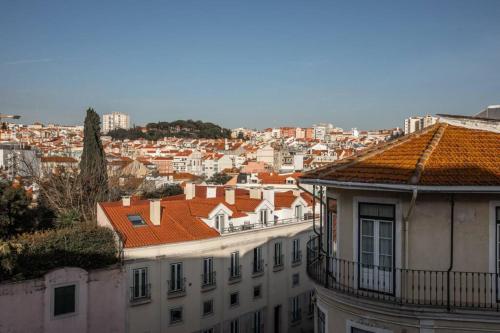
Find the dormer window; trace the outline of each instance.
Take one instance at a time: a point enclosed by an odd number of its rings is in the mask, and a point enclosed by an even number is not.
[[[218,231],[222,232],[225,226],[224,225],[225,215],[223,214],[219,214],[215,216],[215,227]]]
[[[145,221],[143,219],[140,215],[128,215],[127,217],[130,222],[131,222],[134,227],[146,225]]]

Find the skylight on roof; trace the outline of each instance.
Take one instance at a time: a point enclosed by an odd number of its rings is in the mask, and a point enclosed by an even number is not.
[[[140,215],[127,215],[128,219],[132,224],[134,226],[139,226],[146,225],[145,221],[143,219]]]

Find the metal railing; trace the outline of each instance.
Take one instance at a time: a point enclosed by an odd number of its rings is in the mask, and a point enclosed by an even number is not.
[[[275,220],[267,221],[267,223],[263,223],[259,222],[255,223],[246,222],[241,225],[235,226],[230,223],[229,227],[223,228],[221,232],[222,234],[238,232],[249,230],[260,229],[277,226],[283,225],[287,225],[297,223],[308,222],[312,222],[313,218],[312,214],[305,214],[303,218],[299,218],[295,217],[286,219]],[[316,214],[316,218],[320,215]]]
[[[170,295],[180,294],[184,294],[186,290],[186,278],[183,278],[179,280],[168,280],[167,282],[168,286],[167,293]]]
[[[299,309],[295,311],[290,311],[290,319],[292,324],[299,322],[302,318],[302,314],[301,309]]]
[[[228,268],[229,272],[229,281],[233,281],[236,280],[241,279],[241,271],[242,265],[236,265],[238,266],[230,267]]]
[[[139,287],[138,286],[134,286],[130,287],[130,300],[131,302],[135,302],[145,300],[147,300],[151,298],[151,284],[149,283]]]
[[[260,274],[264,272],[264,261],[265,260],[261,259],[260,260],[252,262],[252,273],[253,275]]]
[[[216,286],[216,272],[214,271],[210,271],[212,272],[208,272],[205,274],[201,274],[201,287],[204,288],[208,288]]]
[[[387,302],[405,306],[414,306],[443,308],[449,311],[455,309],[500,311],[500,275],[496,273],[405,269],[371,265],[335,258],[318,252],[317,243],[314,239],[307,243],[307,273],[315,282],[329,289],[358,297]]]
[[[273,267],[276,268],[283,267],[284,265],[284,255],[282,254],[278,254],[280,255],[275,255],[273,258]]]
[[[291,261],[292,265],[296,265],[301,263],[302,259],[302,251],[300,250],[296,250],[298,251],[292,252],[292,257]]]

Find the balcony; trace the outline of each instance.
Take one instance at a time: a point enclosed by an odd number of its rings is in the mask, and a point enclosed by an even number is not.
[[[295,251],[297,252],[292,253],[292,258],[291,263],[292,267],[294,267],[300,265],[302,261],[302,254],[301,250]]]
[[[388,303],[403,307],[434,308],[440,308],[446,311],[465,310],[475,310],[500,311],[500,275],[496,273],[449,271],[439,271],[406,269],[368,265],[360,263],[336,258],[318,253],[316,238],[307,243],[307,273],[314,282],[328,289],[341,293],[361,298]]]
[[[214,271],[201,275],[201,290],[204,291],[212,290],[212,289],[216,288],[216,272]]]
[[[252,262],[252,277],[256,277],[260,276],[264,274],[264,260],[260,260]]]
[[[168,286],[167,293],[167,298],[174,298],[181,297],[186,295],[186,278],[183,278],[179,280],[168,280],[167,282]]]
[[[235,226],[230,223],[228,227],[223,229],[221,232],[222,234],[226,234],[245,231],[252,230],[256,230],[268,228],[285,225],[298,224],[296,223],[312,222],[313,218],[312,214],[307,214],[302,218],[295,218],[297,217],[292,218],[270,221],[266,223],[253,223],[245,222],[243,225]],[[315,217],[320,217],[317,213]]]
[[[241,265],[237,265],[239,266],[229,267],[229,279],[228,281],[230,284],[239,282],[240,280],[241,282],[241,270],[242,266]]]
[[[147,303],[151,301],[151,284],[147,284],[139,287],[135,286],[130,287],[130,303],[133,305],[137,305]]]
[[[282,270],[283,270],[284,266],[284,255],[282,254],[280,255],[274,256],[273,265],[273,271],[276,272]]]

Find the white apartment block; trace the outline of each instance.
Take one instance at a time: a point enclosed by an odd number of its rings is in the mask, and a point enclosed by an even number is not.
[[[430,115],[425,115],[427,116],[419,117],[410,117],[405,119],[404,128],[404,134],[406,135],[423,129],[436,123],[438,118]]]
[[[314,308],[312,286],[306,274],[304,253],[312,232],[311,227],[312,202],[310,197],[296,191],[277,193],[270,188],[243,190],[239,189],[188,184],[183,196],[152,201],[124,198],[121,202],[103,203],[98,206],[98,224],[113,229],[121,240],[128,287],[126,311],[127,322],[126,332],[210,332],[247,333],[276,332],[312,332]]]
[[[129,129],[130,127],[130,116],[124,113],[118,112],[114,112],[110,114],[104,114],[103,116],[102,125],[102,129],[103,133],[107,133],[110,131],[117,129]]]

